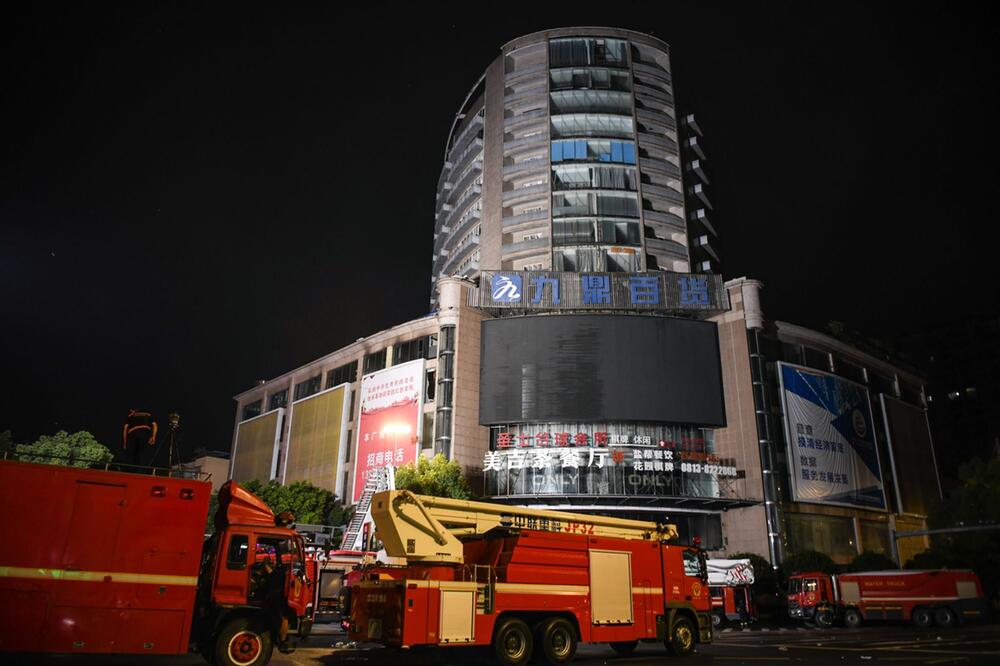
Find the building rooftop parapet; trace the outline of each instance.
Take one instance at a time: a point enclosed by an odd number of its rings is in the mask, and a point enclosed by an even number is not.
[[[428,320],[437,318],[438,313],[434,311],[419,317],[365,337],[359,338],[354,342],[349,344],[319,358],[308,362],[278,376],[266,381],[264,385],[270,384],[292,377],[307,368],[330,361],[339,357],[348,358],[368,349],[380,346],[383,341],[396,337],[404,333],[409,329],[418,328]],[[233,396],[234,400],[239,401],[244,397],[259,390],[263,385],[257,385]]]

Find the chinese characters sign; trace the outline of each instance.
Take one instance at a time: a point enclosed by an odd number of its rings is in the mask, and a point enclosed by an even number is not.
[[[722,462],[712,456],[703,456],[704,462],[693,462],[683,461],[684,457],[668,449],[649,448],[645,449],[626,449],[587,447],[585,448],[518,449],[487,451],[484,455],[483,472],[525,469],[543,470],[550,469],[577,469],[583,467],[627,466],[636,472],[671,472],[678,470],[682,472],[737,477],[735,466],[717,464]]]
[[[357,437],[357,457],[355,465],[353,492],[353,502],[359,501],[366,481],[373,470],[388,465],[396,467],[415,461],[418,452],[422,411],[423,393],[424,360],[418,360],[396,366],[364,376],[361,381],[360,394],[360,413]]]
[[[470,305],[486,308],[534,310],[573,309],[620,309],[664,311],[697,311],[719,312],[727,310],[729,305],[721,276],[712,274],[692,274],[655,271],[635,274],[623,273],[593,273],[534,271],[483,271],[480,278],[479,289],[470,293]]]
[[[620,424],[595,425],[581,429],[570,424],[510,424],[493,432],[492,449],[483,455],[483,469],[489,494],[505,496],[551,494],[574,495],[642,495],[716,497],[730,496],[734,489],[731,482],[741,477],[734,460],[721,458],[714,454],[710,431],[684,426],[624,426]]]
[[[789,466],[794,500],[884,510],[886,505],[868,391],[865,387],[828,373],[779,362],[789,461]]]

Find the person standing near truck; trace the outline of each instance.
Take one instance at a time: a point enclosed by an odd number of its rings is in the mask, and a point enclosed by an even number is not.
[[[148,464],[156,439],[158,426],[151,413],[135,409],[130,409],[125,423],[123,427],[123,446],[125,462],[132,465],[139,465]]]
[[[288,616],[289,608],[286,595],[286,580],[290,565],[282,559],[283,555],[287,558],[288,548],[287,542],[276,540],[272,542],[268,539],[262,539],[258,541],[258,548],[262,547],[270,551],[258,562],[253,565],[251,575],[250,600],[265,608],[277,618],[279,628],[276,645],[279,651],[286,654],[294,651],[295,647],[288,639],[289,625]]]

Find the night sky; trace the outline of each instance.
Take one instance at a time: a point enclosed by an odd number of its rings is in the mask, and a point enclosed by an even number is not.
[[[181,412],[187,447],[230,448],[235,394],[355,340],[427,312],[435,190],[449,128],[463,98],[504,42],[535,30],[572,25],[611,25],[650,33],[671,44],[677,103],[697,114],[706,136],[726,277],[751,276],[763,280],[768,316],[820,328],[832,319],[890,341],[941,319],[1000,311],[995,272],[998,168],[997,23],[985,13],[857,5],[818,13],[797,4],[746,3],[741,7],[615,2],[596,12],[563,2],[526,20],[480,19],[467,3],[400,10],[379,4],[368,17],[342,4],[246,6],[150,3],[128,8],[39,5],[2,19],[4,138],[0,180],[0,430],[11,429],[20,443],[59,429],[87,429],[115,448],[129,407],[150,408],[163,424],[170,409]]]

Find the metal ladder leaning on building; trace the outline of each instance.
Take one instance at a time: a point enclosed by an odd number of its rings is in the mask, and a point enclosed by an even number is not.
[[[370,512],[372,498],[376,492],[395,489],[394,478],[394,468],[388,466],[374,470],[367,480],[360,498],[356,505],[354,514],[345,532],[340,549],[356,551],[363,550],[363,528],[365,523],[371,521]]]

